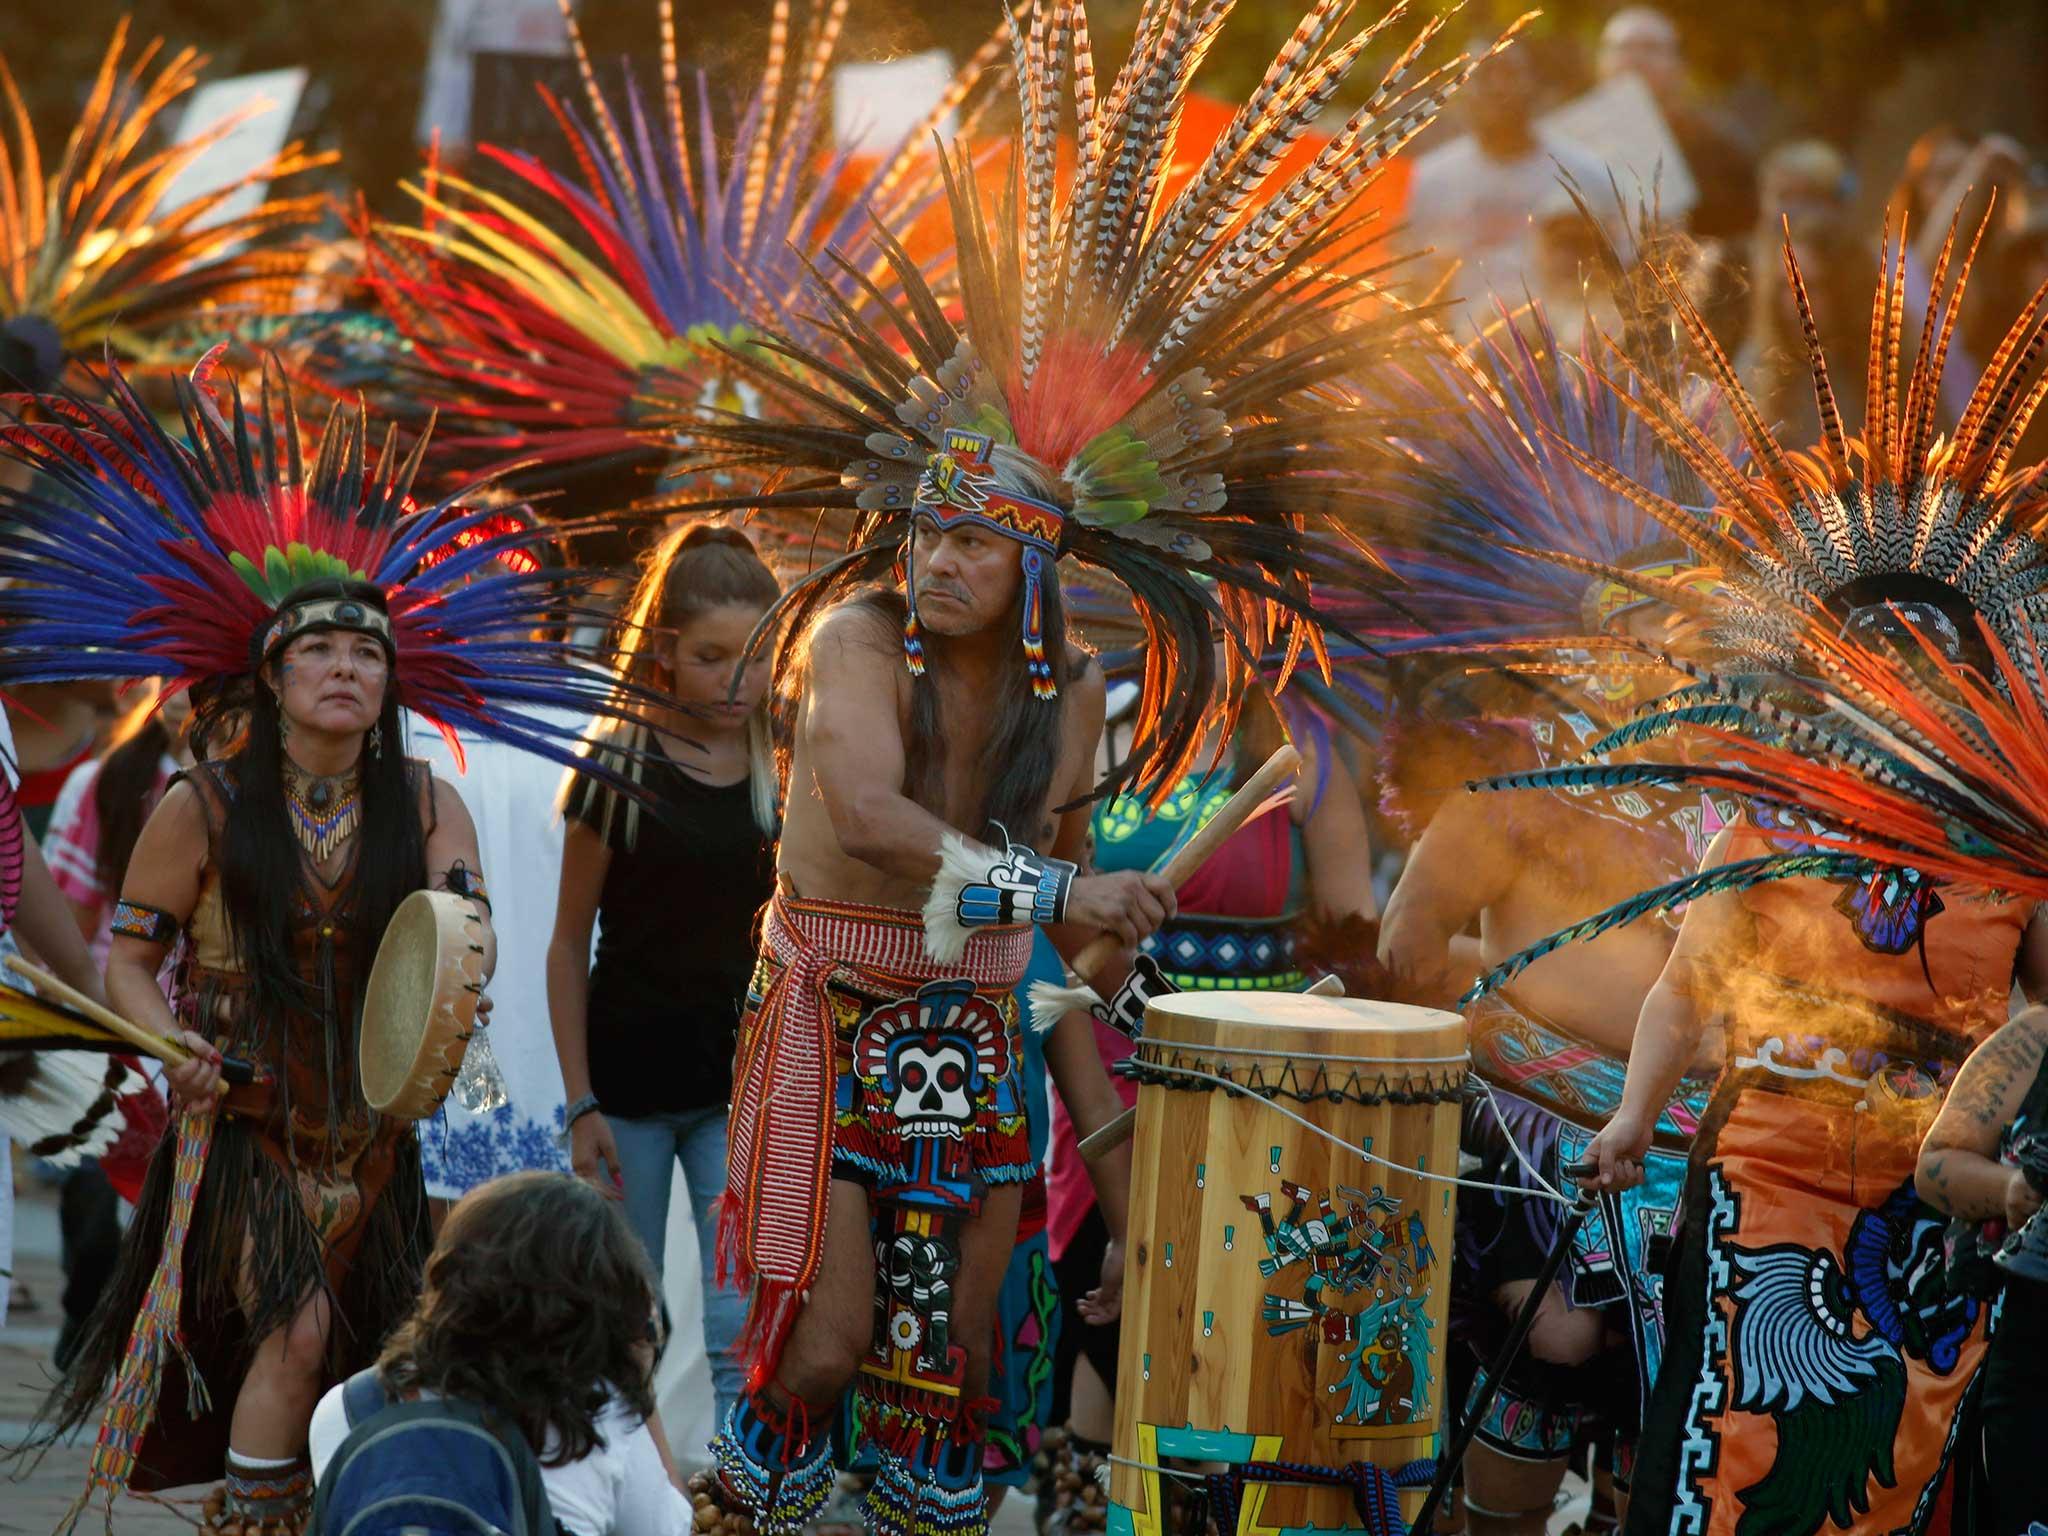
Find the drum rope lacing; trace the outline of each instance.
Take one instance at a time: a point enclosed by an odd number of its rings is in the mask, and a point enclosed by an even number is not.
[[[1415,1106],[1465,1102],[1468,1056],[1402,1059],[1323,1057],[1303,1064],[1287,1053],[1218,1046],[1195,1046],[1146,1036],[1139,1041],[1140,1052],[1159,1045],[1171,1052],[1170,1062],[1159,1062],[1141,1053],[1120,1064],[1119,1071],[1141,1084],[1150,1081],[1172,1088],[1185,1086],[1155,1074],[1177,1074],[1196,1062],[1208,1062],[1225,1069],[1221,1081],[1264,1099],[1287,1098],[1299,1103],[1317,1102]],[[1367,1073],[1359,1067],[1421,1066],[1438,1068],[1423,1075],[1423,1087],[1404,1086],[1415,1080],[1412,1074]],[[1278,1057],[1281,1063],[1272,1069],[1256,1061],[1239,1066],[1231,1059],[1240,1056]],[[1329,1070],[1332,1064],[1355,1064],[1340,1075]]]
[[[1119,1071],[1142,1083],[1149,1082],[1171,1089],[1187,1089],[1190,1085],[1172,1078],[1192,1079],[1237,1095],[1257,1099],[1267,1108],[1373,1164],[1428,1181],[1528,1198],[1547,1198],[1569,1206],[1574,1202],[1544,1180],[1523,1157],[1523,1167],[1539,1187],[1533,1190],[1435,1172],[1390,1160],[1348,1141],[1277,1101],[1281,1097],[1290,1097],[1301,1103],[1341,1102],[1420,1104],[1463,1103],[1475,1087],[1499,1115],[1490,1086],[1472,1074],[1462,1074],[1455,1089],[1434,1084],[1423,1090],[1390,1090],[1378,1098],[1346,1097],[1343,1088],[1311,1091],[1265,1083],[1260,1068],[1252,1068],[1251,1080],[1242,1082],[1195,1067],[1171,1062],[1148,1061],[1135,1057],[1119,1064]],[[1297,1070],[1290,1061],[1282,1077],[1299,1079]],[[1228,1053],[1211,1049],[1209,1057]],[[1354,1072],[1346,1081],[1347,1086],[1358,1076]]]

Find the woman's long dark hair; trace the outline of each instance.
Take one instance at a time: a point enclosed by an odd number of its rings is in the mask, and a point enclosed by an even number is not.
[[[550,1172],[523,1172],[494,1179],[463,1197],[450,1214],[427,1264],[420,1299],[386,1345],[377,1368],[392,1395],[421,1391],[468,1400],[510,1418],[545,1465],[561,1466],[581,1459],[603,1443],[596,1422],[613,1392],[643,1421],[654,1413],[650,1340],[658,1314],[658,1292],[649,1262],[618,1208],[581,1179]]]
[[[294,936],[308,875],[285,808],[281,711],[274,691],[259,678],[247,698],[247,725],[238,748],[225,764],[234,801],[220,833],[222,894],[236,955],[255,988],[258,1016],[277,1017],[275,1010],[319,1008],[319,987],[296,972]],[[407,764],[398,698],[402,657],[390,669],[379,721],[382,749],[371,752],[367,740],[361,761],[362,820],[354,839],[354,890],[341,915],[363,956],[372,954],[400,900],[426,885],[424,834],[420,814],[421,783]],[[387,607],[380,587],[348,579],[310,584],[289,595],[288,604],[319,596],[346,597],[382,611]]]

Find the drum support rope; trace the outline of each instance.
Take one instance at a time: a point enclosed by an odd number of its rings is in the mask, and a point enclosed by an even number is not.
[[[1192,1086],[1173,1078],[1187,1078],[1236,1095],[1262,1100],[1267,1108],[1371,1163],[1424,1180],[1530,1198],[1549,1198],[1569,1206],[1574,1202],[1555,1190],[1530,1190],[1438,1173],[1389,1160],[1338,1136],[1277,1101],[1280,1096],[1295,1097],[1299,1102],[1345,1101],[1328,1093],[1297,1093],[1266,1085],[1237,1081],[1193,1066],[1130,1059],[1119,1066],[1139,1082],[1152,1081],[1173,1089]],[[1465,1100],[1466,1089],[1462,1081],[1454,1091],[1433,1089],[1399,1098],[1351,1100],[1357,1102],[1439,1103]]]
[[[1194,1473],[1111,1454],[1109,1464],[1172,1479],[1208,1497],[1208,1526],[1219,1532],[1235,1532],[1243,1488],[1248,1484],[1308,1487],[1349,1487],[1361,1528],[1371,1536],[1404,1536],[1398,1500],[1400,1492],[1426,1487],[1439,1470],[1439,1464],[1429,1457],[1414,1461],[1390,1472],[1371,1462],[1353,1462],[1334,1468],[1298,1462],[1252,1462],[1235,1464],[1216,1472]]]

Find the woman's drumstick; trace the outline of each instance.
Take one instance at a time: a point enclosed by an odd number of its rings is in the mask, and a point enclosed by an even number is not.
[[[1257,812],[1273,792],[1300,768],[1300,753],[1290,744],[1283,744],[1158,871],[1176,888],[1193,875],[1219,847]],[[1089,973],[1113,959],[1122,945],[1115,935],[1106,933],[1088,943],[1072,963],[1072,968],[1083,980],[1082,986],[1067,988],[1041,982],[1032,986],[1030,1000],[1033,1027],[1042,1030],[1052,1027],[1064,1013],[1101,1003],[1099,995],[1085,982]]]
[[[182,1065],[193,1058],[183,1044],[122,1017],[50,974],[14,955],[5,958],[6,966],[35,986],[39,993],[61,1003],[134,1046],[138,1050],[172,1066]],[[234,1084],[254,1081],[253,1067],[245,1061],[224,1057],[221,1064],[223,1080]]]

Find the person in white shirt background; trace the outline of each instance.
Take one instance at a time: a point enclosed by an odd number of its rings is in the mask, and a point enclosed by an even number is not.
[[[1410,191],[1406,222],[1414,244],[1434,247],[1428,270],[1440,272],[1462,261],[1457,291],[1468,296],[1496,292],[1513,301],[1521,295],[1524,277],[1539,278],[1541,225],[1553,214],[1569,213],[1572,206],[1559,181],[1568,174],[1609,218],[1607,169],[1595,155],[1537,121],[1539,83],[1530,49],[1517,46],[1489,60],[1457,98],[1452,110],[1467,132],[1428,155],[1428,174],[1417,174]]]

